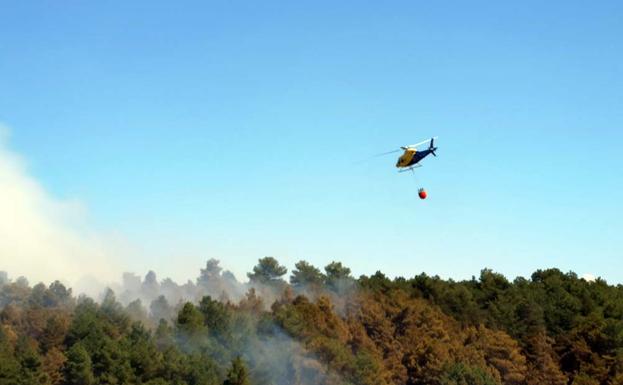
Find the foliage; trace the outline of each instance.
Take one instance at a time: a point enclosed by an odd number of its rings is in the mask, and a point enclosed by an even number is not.
[[[247,274],[249,279],[253,282],[265,284],[268,284],[275,281],[280,281],[282,276],[287,273],[287,269],[279,264],[275,258],[271,257],[266,257],[259,259],[258,264],[253,268],[253,272]]]
[[[114,290],[107,290],[98,302],[86,297],[77,297],[59,281],[31,286],[22,278],[12,281],[0,272],[0,384],[16,385],[27,384],[67,385],[72,384],[168,384],[383,385],[397,384],[420,385],[611,385],[623,383],[623,287],[610,285],[600,279],[590,282],[557,269],[539,270],[530,277],[511,280],[486,268],[475,278],[458,282],[420,274],[410,279],[387,277],[380,272],[354,279],[349,268],[334,261],[321,270],[302,260],[296,264],[288,284],[282,279],[287,270],[271,257],[265,257],[252,269],[249,285],[237,283],[231,274],[223,273],[216,260],[209,260],[196,282],[180,286],[167,279],[160,282],[152,271],[141,281],[136,275],[123,275],[126,288],[118,300]],[[180,301],[180,293],[190,293],[192,300]],[[225,296],[195,294],[227,292]]]
[[[232,362],[232,367],[228,370],[226,379],[222,385],[248,385],[250,384],[247,370],[239,355]]]
[[[317,287],[323,284],[326,280],[326,276],[317,268],[305,261],[301,260],[295,264],[295,268],[292,272],[290,279],[290,284],[296,287],[303,287],[312,286]]]

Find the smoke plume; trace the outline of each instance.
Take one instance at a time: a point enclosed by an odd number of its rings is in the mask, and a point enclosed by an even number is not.
[[[121,275],[113,268],[119,264],[111,262],[113,252],[106,247],[102,236],[90,230],[85,221],[85,208],[77,202],[59,199],[48,193],[28,171],[24,161],[8,147],[8,128],[0,124],[0,270],[8,271],[13,276],[23,275],[30,280],[48,282],[57,279],[74,279],[67,283],[80,286],[80,282],[109,282]],[[93,292],[88,288],[82,287],[87,292]]]

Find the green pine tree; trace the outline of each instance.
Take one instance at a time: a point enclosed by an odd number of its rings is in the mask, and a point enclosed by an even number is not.
[[[226,379],[222,385],[248,385],[250,384],[248,376],[248,372],[240,356],[237,356],[232,362],[232,366],[229,370]]]
[[[95,380],[92,370],[92,364],[90,356],[84,347],[79,342],[70,348],[67,353],[67,361],[65,367],[65,373],[66,383],[72,385],[89,385],[94,384]]]

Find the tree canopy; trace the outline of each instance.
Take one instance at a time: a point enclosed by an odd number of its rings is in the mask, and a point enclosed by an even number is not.
[[[288,272],[275,258],[265,257],[252,269],[248,285],[223,274],[217,260],[209,260],[197,279],[180,286],[168,278],[160,282],[152,271],[142,281],[133,274],[124,275],[120,296],[108,288],[97,302],[85,296],[77,297],[59,281],[31,286],[23,277],[14,281],[0,271],[0,383],[13,385],[30,384],[109,384],[190,385],[194,384],[359,385],[423,384],[442,385],[613,385],[623,383],[623,287],[600,280],[588,281],[556,269],[538,270],[529,277],[511,280],[487,268],[476,278],[459,282],[421,274],[411,278],[389,278],[380,272],[355,279],[347,266],[334,261],[321,270],[305,261],[297,262],[287,284],[282,277]],[[226,295],[207,295],[221,289]]]

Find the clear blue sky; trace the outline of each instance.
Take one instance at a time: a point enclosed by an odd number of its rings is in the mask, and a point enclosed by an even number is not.
[[[28,161],[30,171],[54,197],[84,201],[94,227],[120,232],[142,251],[127,266],[142,274],[148,267],[179,280],[194,277],[206,258],[217,257],[240,277],[262,256],[273,255],[290,268],[300,258],[322,266],[336,258],[352,268],[356,275],[381,270],[391,276],[412,276],[423,271],[445,277],[468,278],[488,266],[511,277],[550,267],[602,276],[612,282],[623,282],[623,158],[623,4],[619,1],[426,2],[230,1],[163,2],[157,1],[21,1],[4,3],[0,15],[0,121],[12,128],[10,147]],[[396,173],[394,156],[357,163],[370,155],[424,139],[438,134],[439,157],[425,160],[415,177]],[[430,192],[427,201],[417,199],[418,186]]]

